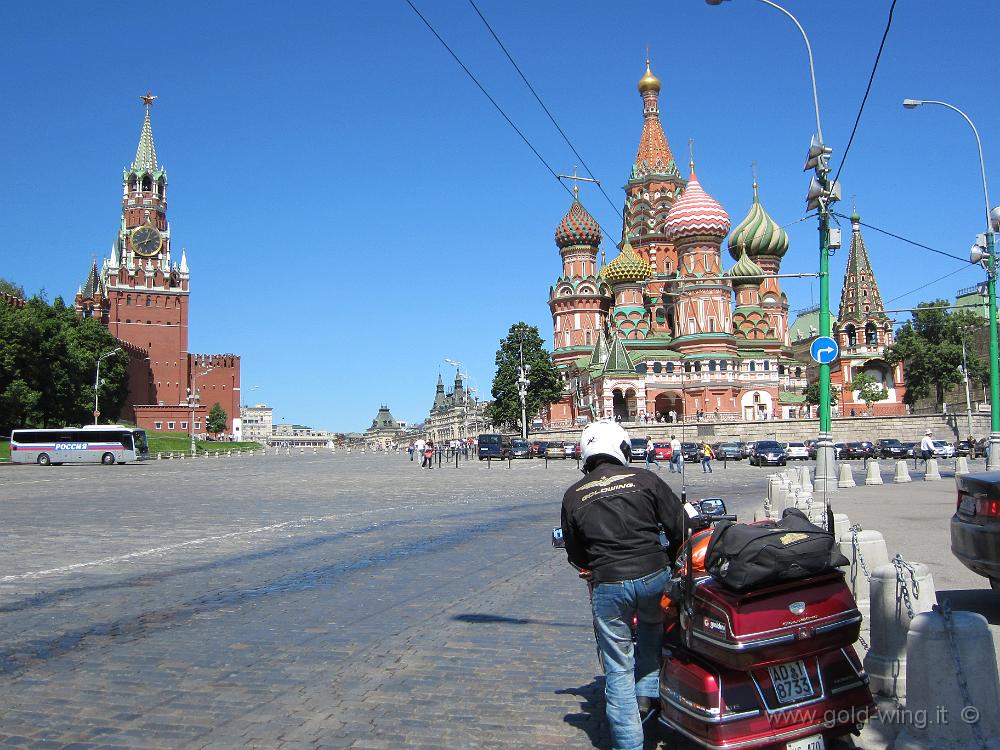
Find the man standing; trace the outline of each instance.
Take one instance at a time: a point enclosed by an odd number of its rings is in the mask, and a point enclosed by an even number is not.
[[[670,443],[671,447],[670,472],[683,473],[683,455],[681,442],[676,437],[676,435],[671,435]]]
[[[926,432],[920,444],[921,457],[924,459],[926,466],[926,461],[934,455],[934,446],[932,438],[932,432],[929,428]]]
[[[423,467],[423,455],[424,449],[426,444],[424,439],[421,437],[415,441],[414,446],[414,451],[419,459],[420,458],[422,462],[421,467]]]
[[[715,458],[714,451],[707,441],[704,441],[700,451],[703,470],[703,473],[714,473],[711,464],[711,460]]]
[[[651,436],[647,436],[646,441],[646,468],[649,469],[650,465],[655,465],[658,471],[660,471],[660,466],[658,461],[656,461],[655,450],[653,440]]]
[[[659,662],[663,636],[660,597],[670,578],[672,562],[683,540],[683,511],[679,499],[661,479],[645,470],[630,467],[630,436],[617,424],[599,421],[586,427],[581,438],[585,477],[567,489],[562,503],[561,522],[568,560],[590,584],[595,633],[605,677],[606,710],[614,750],[641,750],[643,746],[642,716],[654,706],[658,692]],[[635,612],[638,618],[637,639],[634,648],[629,624]],[[659,526],[663,528],[670,546],[665,551],[659,539]]]

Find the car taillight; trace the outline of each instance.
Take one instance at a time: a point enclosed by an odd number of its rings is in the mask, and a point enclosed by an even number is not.
[[[978,516],[984,516],[996,518],[1000,518],[1000,500],[984,498],[978,498],[976,507]]]

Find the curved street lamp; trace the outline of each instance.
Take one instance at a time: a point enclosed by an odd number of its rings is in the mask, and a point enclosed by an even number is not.
[[[829,260],[830,218],[830,205],[840,199],[840,183],[831,183],[828,176],[830,170],[828,159],[833,150],[824,143],[822,132],[817,87],[811,44],[803,27],[791,12],[771,0],[758,0],[782,13],[794,23],[805,42],[809,66],[816,123],[816,133],[809,146],[804,171],[814,170],[816,175],[810,183],[807,195],[807,209],[818,209],[820,243],[820,258],[820,305],[819,336],[830,337],[832,325],[830,306]],[[815,486],[817,490],[825,493],[837,490],[837,482],[831,420],[831,384],[829,363],[819,363],[820,398],[819,409],[819,432],[817,442],[817,462],[815,476]],[[705,0],[709,5],[717,6],[726,0]]]
[[[959,108],[944,101],[930,100],[904,99],[902,103],[905,108],[914,109],[925,104],[942,106],[960,115],[968,124],[972,130],[976,140],[980,165],[986,215],[985,251],[974,246],[970,255],[970,261],[974,263],[983,262],[987,272],[988,297],[989,304],[990,352],[990,395],[991,427],[987,469],[991,471],[1000,470],[1000,364],[998,358],[1000,351],[997,329],[997,295],[996,286],[997,264],[995,250],[994,232],[1000,230],[1000,209],[991,210],[981,140],[978,130],[969,116]]]
[[[98,424],[98,419],[100,414],[98,402],[100,379],[99,377],[101,361],[110,356],[122,351],[121,347],[118,347],[98,357],[96,370],[94,391],[95,389],[94,402],[94,425]]]

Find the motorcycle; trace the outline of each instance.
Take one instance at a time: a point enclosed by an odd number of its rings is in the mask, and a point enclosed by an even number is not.
[[[716,523],[724,520],[735,521],[720,497],[685,503],[687,529],[685,542],[675,561],[674,577],[661,602],[664,613],[664,642],[659,686],[660,708],[643,716],[645,725],[655,716],[664,728],[710,750],[826,750],[830,741],[861,730],[874,706],[867,675],[853,647],[860,633],[861,615],[841,571],[833,569],[802,579],[771,584],[740,592],[729,590],[705,571],[705,557]],[[552,531],[552,546],[562,547],[562,532],[558,527]]]

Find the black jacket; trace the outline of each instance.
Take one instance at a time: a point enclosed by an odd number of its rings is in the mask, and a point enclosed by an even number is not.
[[[568,559],[575,566],[592,571],[594,582],[612,582],[636,579],[657,571],[671,563],[683,541],[683,510],[679,498],[657,475],[647,470],[605,461],[599,464],[565,492],[562,507],[562,527]],[[670,545],[667,554],[663,550],[659,537],[658,524],[662,525]]]

